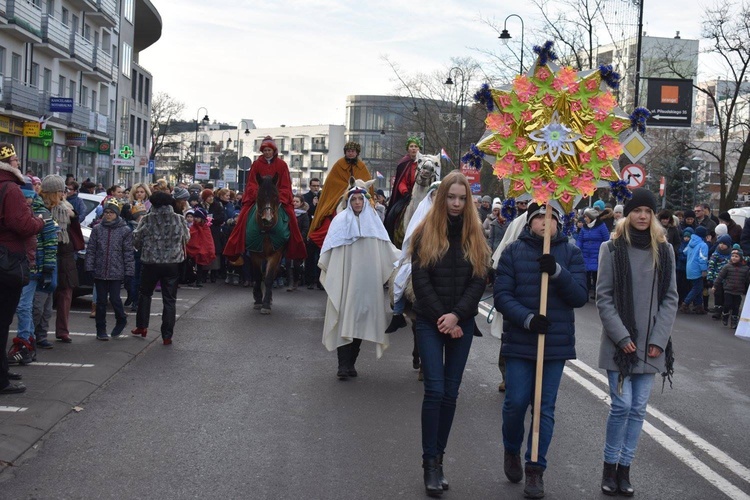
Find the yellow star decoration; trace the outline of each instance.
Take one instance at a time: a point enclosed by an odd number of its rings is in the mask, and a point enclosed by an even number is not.
[[[528,192],[539,204],[555,198],[566,212],[570,212],[578,196],[591,196],[601,181],[616,181],[620,179],[613,163],[622,153],[619,136],[630,129],[630,119],[617,105],[615,98],[603,82],[599,70],[577,72],[571,67],[560,68],[552,63],[541,65],[537,64],[528,74],[517,76],[509,89],[490,90],[496,108],[486,118],[487,132],[477,146],[483,153],[496,157],[493,169],[498,178],[509,180],[510,189],[508,195],[515,197]]]

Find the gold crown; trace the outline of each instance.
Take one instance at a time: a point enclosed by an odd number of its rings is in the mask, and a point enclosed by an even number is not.
[[[6,159],[16,155],[15,148],[11,145],[7,146],[3,146],[0,150],[0,159]]]
[[[113,198],[108,199],[106,203],[105,204],[105,210],[107,206],[108,205],[112,205],[116,206],[119,210],[121,210],[123,205],[122,204],[117,198],[111,197]]]

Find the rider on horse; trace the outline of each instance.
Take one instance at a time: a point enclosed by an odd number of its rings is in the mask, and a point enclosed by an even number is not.
[[[393,188],[387,209],[384,223],[389,235],[391,239],[398,248],[401,248],[399,238],[396,237],[396,232],[401,222],[401,215],[409,204],[411,197],[411,193],[416,179],[417,161],[419,152],[421,148],[421,142],[419,138],[413,136],[408,138],[406,144],[407,150],[407,154],[402,158],[397,167]]]
[[[279,158],[277,146],[271,137],[267,136],[260,145],[263,156],[258,158],[251,166],[242,200],[242,208],[235,227],[224,249],[224,254],[232,259],[245,253],[245,230],[250,209],[256,204],[258,188],[258,176],[272,176],[277,175],[277,186],[279,193],[279,200],[288,216],[290,233],[290,239],[286,255],[290,259],[304,259],[306,255],[306,249],[296,219],[294,212],[290,173],[287,164]]]

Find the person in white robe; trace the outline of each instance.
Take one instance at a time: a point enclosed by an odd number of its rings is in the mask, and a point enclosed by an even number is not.
[[[346,208],[338,213],[332,221],[322,247],[318,265],[321,270],[320,282],[328,294],[322,342],[329,351],[337,350],[338,364],[337,377],[342,380],[357,376],[355,364],[363,340],[375,343],[377,359],[381,357],[388,344],[388,336],[384,333],[389,313],[382,285],[387,282],[400,255],[400,251],[392,244],[385,229],[369,199],[368,184],[358,180],[356,185],[346,193]]]

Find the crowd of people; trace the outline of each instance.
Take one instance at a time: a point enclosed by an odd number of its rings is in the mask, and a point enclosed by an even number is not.
[[[502,430],[505,474],[514,483],[524,480],[527,498],[544,497],[544,475],[553,432],[556,401],[565,362],[576,357],[574,310],[594,299],[603,325],[598,366],[607,372],[611,404],[605,428],[601,490],[608,495],[635,493],[629,475],[656,373],[672,376],[671,334],[676,313],[704,314],[713,291],[715,319],[736,326],[741,298],[749,285],[750,271],[743,256],[750,247],[750,223],[743,230],[724,212],[714,221],[709,207],[702,205],[683,212],[658,211],[654,194],[638,188],[626,202],[611,207],[599,200],[584,210],[567,231],[563,215],[549,205],[472,195],[468,179],[455,169],[416,195],[415,183],[421,162],[419,138],[408,138],[390,199],[377,189],[354,141],[344,145],[344,156],[330,168],[325,184],[313,177],[305,194],[293,192],[288,167],[269,136],[261,144],[262,155],[253,163],[243,193],[199,184],[140,183],[129,187],[111,186],[97,209],[87,247],[82,236],[79,189],[96,189],[92,182],[54,176],[39,179],[22,175],[13,146],[0,143],[0,251],[3,285],[0,289],[0,345],[7,346],[10,322],[18,315],[18,332],[0,366],[0,395],[24,392],[20,374],[9,371],[9,363],[33,364],[38,350],[54,347],[47,337],[53,300],[56,304],[55,339],[71,344],[68,320],[74,288],[79,287],[76,254],[85,248],[85,270],[95,283],[92,310],[98,341],[120,336],[128,324],[127,307],[137,313],[132,335],[147,337],[153,293],[160,290],[163,298],[162,344],[173,344],[178,287],[220,282],[245,288],[260,277],[250,272],[246,226],[257,200],[261,177],[273,178],[288,228],[284,265],[275,278],[292,293],[305,286],[327,292],[322,344],[338,353],[336,377],[343,381],[359,376],[355,365],[363,341],[374,342],[378,358],[388,349],[388,335],[407,325],[405,308],[411,303],[416,359],[423,372],[424,392],[421,414],[423,476],[426,494],[439,497],[449,486],[443,463],[473,336],[480,335],[474,320],[483,294],[489,285],[502,325],[500,364],[503,380]],[[525,423],[535,390],[541,391],[539,453],[532,455],[532,436]],[[540,312],[543,275],[548,277],[546,312]],[[541,354],[544,376],[536,390],[535,364]],[[106,323],[107,301],[114,310],[114,326]],[[544,353],[537,352],[539,334],[546,338]],[[543,250],[546,229],[551,235],[550,251]],[[520,456],[527,436],[525,458]]]

